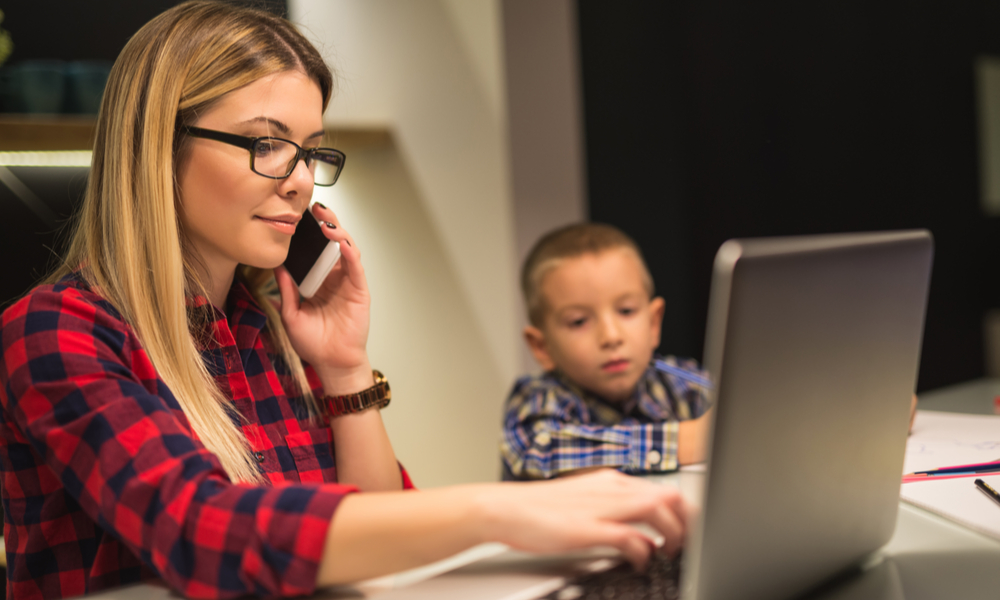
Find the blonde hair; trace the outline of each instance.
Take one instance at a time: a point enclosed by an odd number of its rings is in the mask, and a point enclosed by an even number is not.
[[[232,481],[263,482],[245,437],[232,419],[240,416],[207,369],[194,337],[208,324],[205,311],[187,311],[187,298],[206,292],[199,258],[186,240],[175,183],[175,159],[183,144],[177,133],[178,126],[193,123],[201,112],[226,94],[270,74],[298,69],[313,78],[321,89],[324,110],[332,94],[333,76],[315,48],[285,20],[266,12],[217,2],[197,0],[175,6],[150,21],[129,40],[112,68],[100,110],[87,190],[63,266],[50,277],[51,282],[78,268],[89,285],[115,306],[137,335],[159,375],[173,393],[202,444],[218,457]],[[318,411],[301,363],[292,348],[275,307],[267,296],[273,292],[273,271],[241,266],[236,277],[244,282],[267,315],[271,341],[288,365],[312,416]]]
[[[532,248],[524,262],[521,273],[521,287],[528,313],[529,321],[536,327],[541,327],[544,320],[545,307],[544,298],[540,288],[544,276],[566,259],[588,254],[596,254],[610,249],[627,248],[635,252],[641,266],[644,286],[651,298],[655,292],[653,281],[639,248],[634,240],[616,227],[600,223],[580,223],[553,230],[542,237]]]

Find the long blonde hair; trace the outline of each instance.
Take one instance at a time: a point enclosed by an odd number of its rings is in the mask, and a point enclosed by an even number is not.
[[[269,74],[300,69],[316,81],[322,93],[324,110],[332,94],[333,76],[316,49],[285,20],[265,12],[212,1],[194,0],[165,11],[141,28],[126,45],[112,69],[101,105],[87,190],[63,266],[49,278],[54,281],[77,268],[91,287],[114,305],[138,337],[158,373],[174,395],[202,443],[217,456],[233,481],[262,482],[245,437],[232,419],[240,417],[208,371],[192,333],[207,325],[187,310],[186,298],[204,292],[199,259],[185,239],[175,182],[175,159],[183,144],[177,133],[178,126],[193,123],[199,114],[224,95]],[[242,267],[237,274],[267,313],[271,341],[287,363],[312,416],[318,412],[300,361],[291,346],[276,309],[266,296],[273,281],[273,271]]]

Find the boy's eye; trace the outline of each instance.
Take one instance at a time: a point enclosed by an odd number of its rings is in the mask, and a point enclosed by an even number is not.
[[[628,316],[634,314],[636,311],[636,309],[632,307],[621,307],[623,308],[619,308],[619,314],[620,314],[624,316]]]
[[[573,328],[578,328],[583,326],[586,322],[586,317],[579,317],[581,318],[572,319],[567,322],[568,327]]]

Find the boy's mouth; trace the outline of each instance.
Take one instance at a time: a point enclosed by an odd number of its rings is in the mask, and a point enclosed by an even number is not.
[[[602,370],[607,373],[616,373],[624,371],[628,368],[629,362],[627,359],[613,359],[601,365]]]

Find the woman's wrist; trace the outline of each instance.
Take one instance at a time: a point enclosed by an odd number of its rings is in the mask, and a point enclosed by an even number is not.
[[[358,393],[375,385],[375,380],[370,363],[366,360],[361,364],[355,367],[346,368],[314,367],[323,387],[324,394],[330,396],[337,396]]]
[[[492,484],[471,484],[466,487],[467,499],[466,522],[475,540],[474,544],[503,541],[504,517],[509,515],[509,509],[505,511],[503,507],[505,503],[497,497],[502,495],[503,489],[515,484]]]

